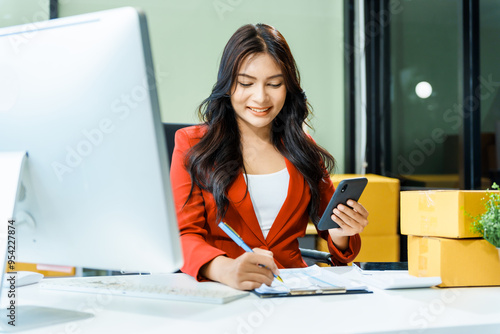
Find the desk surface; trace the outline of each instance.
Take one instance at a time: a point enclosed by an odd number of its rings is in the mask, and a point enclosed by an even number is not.
[[[203,333],[240,333],[249,334],[286,332],[291,333],[470,333],[500,333],[500,287],[388,290],[373,289],[374,294],[319,296],[261,299],[252,294],[247,297],[222,305],[167,301],[95,294],[44,290],[35,285],[19,288],[17,303],[21,305],[36,305],[92,312],[95,316],[90,319],[32,330],[23,333]],[[349,276],[350,267],[328,269]]]

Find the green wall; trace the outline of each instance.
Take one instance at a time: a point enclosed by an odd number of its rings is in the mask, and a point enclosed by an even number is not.
[[[59,17],[125,6],[135,6],[143,9],[148,17],[163,122],[192,123],[197,122],[196,108],[208,96],[215,81],[218,64],[224,45],[235,30],[244,24],[262,22],[275,26],[287,39],[301,71],[303,87],[314,110],[314,115],[310,122],[315,130],[311,132],[316,141],[332,153],[338,162],[337,172],[343,172],[344,146],[343,65],[343,14],[342,1],[308,0],[185,0],[181,1],[165,0],[113,0],[101,1],[79,0],[59,0]],[[5,26],[47,19],[48,1],[44,0],[0,0],[1,25]]]
[[[49,0],[23,0],[19,1],[13,0],[0,0],[0,27],[4,27],[40,21],[47,20],[49,17]]]

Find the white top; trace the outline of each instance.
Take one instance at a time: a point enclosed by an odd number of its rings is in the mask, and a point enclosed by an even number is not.
[[[251,175],[247,174],[248,190],[258,221],[264,236],[266,238],[272,225],[278,214],[287,196],[289,181],[289,174],[286,168],[278,172],[269,174],[261,174]]]

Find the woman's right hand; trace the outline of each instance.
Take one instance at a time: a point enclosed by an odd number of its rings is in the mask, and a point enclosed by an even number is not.
[[[201,274],[209,279],[220,282],[237,289],[244,290],[251,290],[259,287],[263,284],[270,286],[274,279],[273,273],[279,275],[278,269],[274,261],[272,252],[258,248],[253,248],[254,253],[246,252],[234,260],[225,256],[218,256],[202,268]]]

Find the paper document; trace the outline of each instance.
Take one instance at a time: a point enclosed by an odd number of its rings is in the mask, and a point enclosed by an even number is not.
[[[344,279],[339,275],[314,265],[306,268],[284,269],[280,269],[280,275],[283,280],[283,283],[275,279],[270,287],[264,284],[255,290],[256,294],[263,295],[269,294],[272,295],[297,295],[322,294],[345,293],[346,289],[359,288],[363,288],[366,286],[361,286]]]
[[[372,270],[363,270],[353,263],[354,271],[351,278],[359,281],[367,285],[381,289],[394,289],[417,288],[428,288],[439,284],[442,282],[440,277],[418,277],[409,275],[407,270],[382,271]]]

